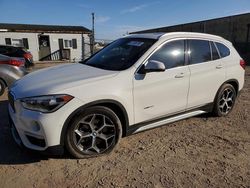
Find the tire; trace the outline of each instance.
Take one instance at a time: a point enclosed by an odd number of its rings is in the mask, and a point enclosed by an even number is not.
[[[234,87],[230,84],[224,84],[219,90],[215,99],[214,104],[213,113],[214,115],[219,117],[223,116],[227,116],[232,110],[234,106],[237,95]]]
[[[100,156],[111,152],[117,144],[121,137],[122,133],[122,126],[120,121],[117,115],[113,111],[108,108],[101,106],[95,106],[85,109],[81,114],[74,118],[72,122],[67,129],[65,142],[66,148],[73,157],[78,158],[87,158]]]
[[[3,94],[5,90],[6,86],[3,80],[0,79],[0,96],[3,95]]]

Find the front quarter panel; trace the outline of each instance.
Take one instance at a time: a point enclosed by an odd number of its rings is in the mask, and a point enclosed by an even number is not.
[[[65,90],[60,92],[65,93],[71,95],[77,98],[82,101],[82,106],[97,101],[106,100],[110,100],[115,101],[119,103],[123,106],[127,113],[128,117],[128,124],[130,125],[134,123],[133,101],[132,84],[132,77],[131,70],[127,70],[119,73],[117,76],[101,80],[94,82],[87,83],[81,86],[74,87],[69,89],[65,89]]]
[[[22,77],[26,74],[26,72],[24,68],[17,67],[9,65],[2,64],[1,66],[0,64],[0,79],[2,79],[6,82],[7,86],[9,86],[13,84],[14,82]]]

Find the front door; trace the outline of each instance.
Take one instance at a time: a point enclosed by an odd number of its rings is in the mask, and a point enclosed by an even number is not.
[[[154,60],[158,61],[163,62],[166,68],[165,72],[156,72],[146,73],[145,75],[135,74],[134,85],[134,103],[135,123],[143,122],[185,111],[187,104],[187,98],[189,86],[190,72],[188,66],[185,66],[185,59],[184,54],[185,44],[184,40],[174,40],[163,45],[147,60]]]
[[[47,35],[40,35],[38,36],[39,46],[39,60],[43,60],[44,59],[51,54],[50,43],[49,36]]]

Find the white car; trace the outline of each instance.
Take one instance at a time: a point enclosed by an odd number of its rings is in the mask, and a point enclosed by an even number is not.
[[[66,148],[75,158],[86,158],[100,155],[110,152],[118,142],[121,137],[201,114],[211,112],[218,116],[225,116],[232,110],[237,96],[243,87],[244,81],[245,63],[241,58],[230,42],[220,37],[206,34],[181,32],[167,33],[135,34],[116,40],[93,56],[83,62],[59,66],[38,71],[24,77],[13,85],[9,92],[9,112],[13,135],[16,142],[34,150],[45,151],[44,150]]]

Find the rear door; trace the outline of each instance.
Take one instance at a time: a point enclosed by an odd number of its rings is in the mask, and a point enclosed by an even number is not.
[[[207,40],[195,39],[190,39],[188,40],[189,67],[191,75],[190,78],[190,84],[187,109],[193,108],[205,105],[209,103],[213,102],[215,96],[219,88],[225,80],[225,68],[220,59],[219,60],[219,55],[217,49],[214,44],[214,43]]]
[[[135,74],[134,85],[134,99],[135,119],[135,123],[152,120],[161,117],[185,111],[187,103],[187,99],[189,84],[189,80],[190,72],[188,66],[185,66],[185,57],[184,52],[185,44],[184,40],[177,40],[168,42],[162,46],[151,55],[148,60],[153,60],[163,62],[166,68],[165,72],[156,72],[146,73],[145,75]]]

